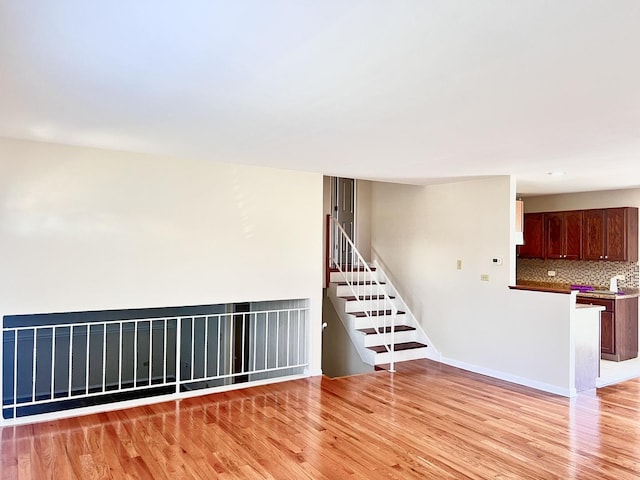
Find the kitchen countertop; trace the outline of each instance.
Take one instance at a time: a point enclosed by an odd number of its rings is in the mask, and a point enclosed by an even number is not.
[[[566,293],[564,294],[571,293],[570,284],[566,284],[549,282],[542,282],[519,280],[515,286],[511,286],[510,288],[514,289],[551,292],[558,293]],[[578,296],[584,298],[617,299],[631,298],[640,296],[640,289],[634,288],[620,288],[625,293],[621,294],[610,294],[583,292],[578,292]],[[593,287],[597,290],[608,290],[608,287]]]

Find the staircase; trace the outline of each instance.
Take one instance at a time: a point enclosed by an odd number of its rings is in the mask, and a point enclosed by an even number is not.
[[[363,362],[373,366],[389,365],[388,370],[394,371],[396,362],[427,358],[439,360],[440,355],[434,348],[419,324],[378,264],[370,265],[366,263],[336,219],[331,218],[329,222],[330,228],[329,276],[328,295]]]

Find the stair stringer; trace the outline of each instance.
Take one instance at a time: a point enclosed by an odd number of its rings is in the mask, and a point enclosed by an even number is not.
[[[394,302],[398,309],[406,312],[406,324],[416,328],[416,337],[418,342],[426,344],[429,348],[427,349],[426,358],[439,362],[441,362],[442,356],[432,341],[428,336],[418,321],[413,313],[397,290],[388,276],[384,271],[378,260],[373,260],[372,265],[375,269],[379,282],[385,282],[385,289],[388,294],[395,297]]]
[[[355,320],[354,316],[346,312],[346,300],[337,295],[337,286],[335,282],[330,282],[328,290],[328,296],[334,307],[351,341],[363,362],[374,367],[376,353],[366,347],[364,341],[364,335],[360,332],[358,332],[355,324]]]

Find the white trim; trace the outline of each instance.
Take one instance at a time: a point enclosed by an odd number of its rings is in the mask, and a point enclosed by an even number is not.
[[[501,380],[558,395],[565,397],[574,397],[578,395],[575,386],[569,389],[519,376],[460,361],[446,357],[441,357],[441,363]]]

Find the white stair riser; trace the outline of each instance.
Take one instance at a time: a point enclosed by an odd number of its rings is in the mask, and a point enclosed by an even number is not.
[[[375,295],[384,293],[384,284],[382,287],[375,285],[354,285],[353,287],[358,296],[363,295]],[[346,285],[336,285],[336,292],[339,297],[348,296],[353,296],[354,293],[350,286]]]
[[[426,346],[422,348],[418,348],[406,350],[398,351],[394,352],[394,362],[399,362],[419,359],[426,358],[428,349]],[[379,353],[375,355],[375,365],[379,365],[388,364],[391,362],[391,352],[386,352],[384,353]]]
[[[330,282],[341,282],[348,278],[351,281],[374,281],[377,277],[375,272],[355,271],[357,272],[330,272]]]
[[[378,310],[390,310],[394,300],[391,300],[391,305],[389,301],[381,300],[364,300],[358,301],[352,300],[354,301],[345,301],[345,311],[348,313],[365,311]]]
[[[365,347],[377,346],[378,345],[390,344],[392,340],[392,336],[391,333],[386,333],[384,334],[374,334],[364,335],[364,343]],[[416,330],[408,331],[396,332],[394,336],[394,341],[397,343],[404,343],[409,342],[416,341]]]
[[[394,322],[391,316],[369,317],[356,317],[352,315],[347,315],[352,319],[354,328],[357,329],[362,329],[367,328],[388,326],[392,324],[392,322],[396,325],[406,325],[406,314],[397,314]]]

